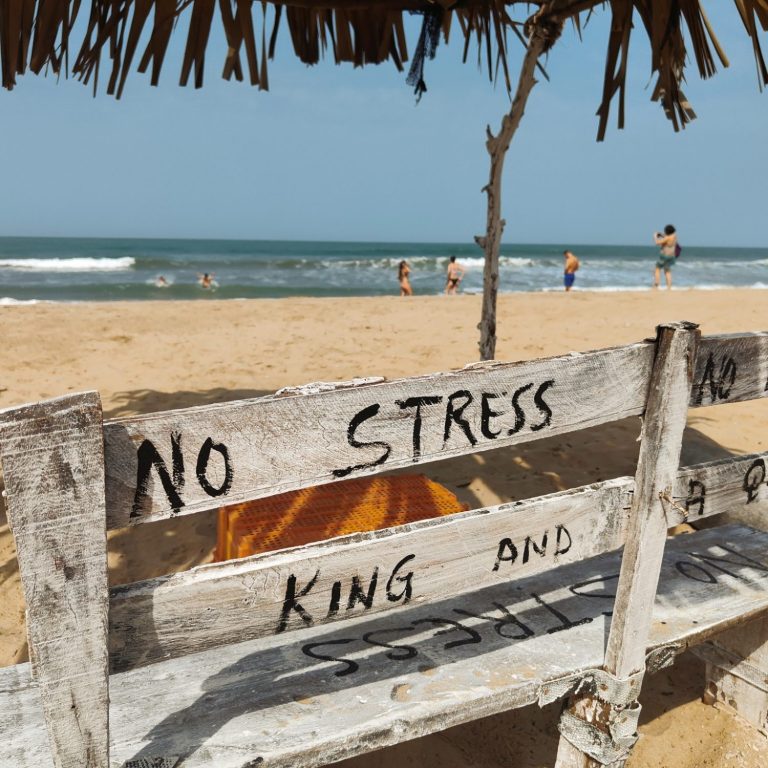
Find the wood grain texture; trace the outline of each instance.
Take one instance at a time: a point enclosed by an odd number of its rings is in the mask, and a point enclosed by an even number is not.
[[[667,517],[678,472],[683,432],[686,422],[689,396],[699,337],[698,326],[682,323],[659,326],[656,357],[650,381],[641,437],[641,446],[635,478],[635,490],[630,515],[614,614],[606,649],[605,670],[620,678],[626,678],[643,669],[646,641],[667,532],[671,521]]]
[[[118,768],[131,759],[182,757],[179,768],[241,768],[258,765],[265,768],[317,766],[505,710],[564,694],[584,670],[602,665],[608,616],[612,608],[621,555],[614,553],[514,582],[391,614],[385,614],[232,645],[111,676],[112,766]],[[676,537],[666,549],[648,647],[679,651],[745,619],[768,611],[768,534],[736,525]],[[51,768],[41,724],[39,689],[30,679],[28,664],[0,671],[0,738],[5,756],[15,768]]]
[[[626,347],[515,364],[476,365],[459,371],[304,395],[276,396],[164,413],[105,423],[108,527],[113,528],[195,512],[353,476],[375,473],[537,439],[642,413],[653,354],[652,344],[642,343]],[[137,497],[138,475],[147,480]],[[199,480],[202,466],[207,490]],[[146,471],[139,474],[139,455]],[[230,467],[230,482],[225,474],[225,465]],[[164,466],[164,483],[157,467]]]
[[[123,670],[171,656],[189,653],[231,643],[233,636],[245,640],[277,633],[290,578],[295,577],[295,595],[310,587],[297,601],[315,626],[355,616],[405,608],[404,599],[390,599],[402,594],[406,576],[412,572],[410,604],[434,602],[481,587],[535,574],[622,547],[626,533],[627,514],[634,490],[633,478],[619,479],[525,501],[479,509],[447,517],[322,542],[288,550],[199,567],[173,575],[112,589],[110,607],[110,646],[112,670]],[[683,468],[678,474],[671,525],[747,508],[768,517],[768,482],[754,490],[755,469],[768,459],[765,453]],[[307,622],[297,610],[289,611],[283,632],[305,627]],[[356,579],[360,586],[359,598],[368,596],[374,572],[377,582],[368,608],[361,598],[348,607]],[[334,584],[338,581],[338,610],[331,614]]]
[[[625,478],[595,486],[451,516],[232,561],[201,566],[186,572],[112,589],[110,609],[111,669],[123,670],[171,656],[182,655],[239,641],[386,611],[403,610],[415,604],[434,603],[493,584],[503,583],[621,547],[632,480]]]
[[[106,488],[109,529],[213,509],[219,506],[361,475],[371,474],[514,444],[572,431],[642,413],[653,359],[653,343],[645,342],[625,347],[521,363],[480,364],[457,371],[388,382],[310,386],[267,397],[112,421],[105,424]],[[703,341],[691,389],[690,406],[695,407],[763,397],[768,393],[768,333],[709,337]],[[139,453],[144,458],[146,487],[139,494]],[[413,404],[420,398],[432,398],[420,405]],[[228,483],[225,466],[232,472]]]
[[[7,510],[16,545],[27,610],[27,628],[30,651],[56,768],[108,768],[107,569],[101,401],[96,393],[84,393],[0,413],[0,448],[7,493]]]
[[[703,337],[700,341],[692,383],[690,405],[696,407],[751,400],[768,396],[768,331],[744,334],[732,334],[708,337]]]
[[[704,695],[705,702],[727,707],[768,736],[768,616],[764,615],[743,625],[723,632],[695,649],[694,653],[706,662],[706,687]]]
[[[666,511],[672,508],[674,486],[678,471],[683,432],[685,427],[699,336],[698,327],[687,322],[658,326],[655,360],[650,380],[641,436],[641,445],[614,612],[607,641],[604,670],[620,680],[644,671],[646,648],[667,532],[672,522]],[[581,746],[562,734],[560,739],[555,768],[597,768],[606,763],[621,768],[625,760],[586,752],[592,746],[587,739]],[[614,714],[613,708],[603,703],[590,691],[574,696],[568,714],[608,735]]]

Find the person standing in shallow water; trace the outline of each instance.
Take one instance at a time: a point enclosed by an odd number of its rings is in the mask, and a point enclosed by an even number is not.
[[[677,237],[675,227],[670,224],[665,226],[663,234],[658,232],[654,233],[654,238],[656,245],[660,247],[660,252],[655,267],[653,287],[658,289],[660,282],[660,273],[663,268],[667,289],[671,289],[672,285],[672,276],[671,272],[672,266],[675,262],[677,241]]]
[[[456,255],[451,255],[447,271],[447,280],[445,288],[445,293],[449,295],[455,295],[457,292],[457,288],[464,275],[464,270],[462,266],[456,262]]]
[[[400,286],[400,296],[410,296],[414,294],[409,280],[410,268],[406,260],[401,260],[398,269],[398,278]]]
[[[570,291],[575,281],[575,272],[580,268],[580,261],[570,250],[566,250],[563,252],[564,262],[564,285],[566,293]]]

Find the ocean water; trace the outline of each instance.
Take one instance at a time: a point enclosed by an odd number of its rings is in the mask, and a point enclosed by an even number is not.
[[[301,296],[369,296],[398,294],[397,265],[404,258],[411,265],[411,281],[416,295],[438,294],[443,291],[448,257],[454,254],[467,271],[460,290],[470,293],[482,291],[483,255],[475,244],[318,242],[142,239],[0,238],[0,304],[39,301],[88,301],[213,298],[226,299]],[[504,244],[500,261],[500,290],[504,292],[562,290],[562,250],[568,246],[582,261],[574,290],[603,291],[649,290],[657,249],[653,246],[622,246],[562,244],[542,245]],[[721,248],[685,247],[673,271],[675,288],[768,288],[768,248]],[[196,280],[204,272],[214,273],[214,290],[203,290]],[[169,285],[159,288],[155,281],[162,274]]]

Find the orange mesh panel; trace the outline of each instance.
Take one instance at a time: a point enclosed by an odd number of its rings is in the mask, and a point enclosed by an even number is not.
[[[216,560],[225,560],[304,544],[352,533],[375,530],[455,513],[467,509],[451,491],[421,475],[401,475],[397,476],[364,478],[309,488],[222,508],[219,512]]]

